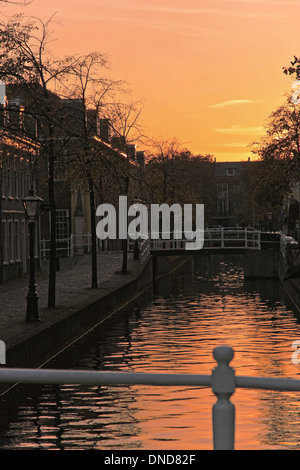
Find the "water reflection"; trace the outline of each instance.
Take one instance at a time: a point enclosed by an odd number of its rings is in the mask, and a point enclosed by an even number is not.
[[[291,363],[291,343],[299,337],[299,320],[287,302],[278,281],[244,281],[242,256],[233,257],[204,255],[189,260],[179,273],[171,277],[161,277],[152,301],[142,308],[114,317],[81,352],[80,357],[73,361],[73,368],[103,370],[210,373],[215,364],[212,355],[213,348],[221,344],[229,344],[235,349],[235,356],[232,363],[238,375],[298,377],[300,368]],[[206,449],[212,449],[211,408],[216,399],[210,389],[189,387],[116,386],[110,387],[48,386],[28,395],[27,401],[17,408],[17,416],[0,430],[0,449]],[[300,432],[299,421],[299,394],[237,389],[233,397],[237,415],[236,449],[298,449]]]

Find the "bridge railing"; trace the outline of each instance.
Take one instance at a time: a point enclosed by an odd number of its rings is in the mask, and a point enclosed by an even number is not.
[[[231,248],[252,248],[261,249],[261,232],[254,230],[250,230],[246,228],[225,228],[223,227],[219,229],[205,229],[205,241],[204,246],[210,247]]]
[[[204,248],[250,248],[261,249],[261,232],[258,231],[240,228],[222,228],[218,229],[205,229],[203,234],[204,236]],[[184,249],[186,243],[193,240],[194,232],[185,232],[183,233],[175,231],[171,233],[167,232],[160,232],[155,238],[151,237],[151,248],[154,250],[180,250]]]
[[[257,389],[287,391],[300,391],[300,380],[263,377],[236,376],[233,368],[229,365],[234,355],[233,348],[226,346],[221,346],[214,349],[213,354],[217,364],[210,375],[160,373],[140,373],[89,371],[76,370],[18,369],[0,368],[0,383],[12,384],[16,383],[43,384],[56,384],[67,385],[74,384],[95,386],[102,385],[135,385],[140,384],[152,386],[174,386],[211,387],[217,399],[212,408],[213,450],[234,450],[235,444],[235,407],[231,400],[236,388]]]
[[[140,241],[139,249],[140,251],[140,263],[143,264],[145,263],[151,254],[151,245],[150,240],[149,238],[145,238]]]
[[[299,244],[297,243],[290,244],[286,239],[286,237],[282,234],[280,234],[280,251],[282,256],[289,265],[294,266],[300,266],[300,253]]]

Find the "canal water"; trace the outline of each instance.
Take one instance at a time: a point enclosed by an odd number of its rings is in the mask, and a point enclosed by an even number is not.
[[[233,347],[235,355],[231,364],[238,375],[246,375],[300,378],[300,366],[292,362],[292,342],[300,338],[300,326],[297,312],[289,302],[279,282],[275,280],[245,281],[243,274],[243,259],[239,256],[203,256],[193,258],[171,276],[161,277],[154,287],[153,295],[131,311],[119,315],[103,326],[90,342],[85,343],[78,354],[72,353],[71,368],[113,371],[186,373],[210,374],[215,364],[212,354],[214,348],[225,344]],[[0,449],[146,450],[153,449],[212,450],[212,407],[216,400],[210,388],[184,387],[159,387],[139,385],[90,387],[84,386],[25,386],[25,397],[19,399],[13,411],[2,413],[0,428]],[[232,398],[236,408],[236,449],[300,449],[300,393],[237,389]],[[1,409],[12,410],[11,406],[1,400]]]

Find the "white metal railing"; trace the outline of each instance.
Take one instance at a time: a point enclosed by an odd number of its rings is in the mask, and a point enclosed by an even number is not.
[[[282,233],[280,233],[280,252],[283,258],[289,263],[299,265],[300,263],[300,253],[298,244],[290,244]]]
[[[261,248],[261,232],[259,231],[240,228],[222,228],[216,229],[205,229],[203,234],[204,236],[204,248],[220,248],[224,249],[231,248],[254,248],[260,250]],[[184,249],[186,243],[193,240],[194,232],[184,232],[183,236],[178,236],[178,234],[175,230],[173,233],[161,232],[155,237],[151,237],[151,246],[153,250],[180,250]]]
[[[288,250],[288,244],[285,238],[281,232],[280,234],[280,251],[283,258],[286,259]]]
[[[263,245],[274,244],[274,240],[262,240],[262,234],[260,231],[241,228],[223,228],[217,229],[204,229],[204,248],[219,248],[226,249],[251,248],[260,250]],[[183,237],[181,233],[173,232],[162,232],[155,234],[151,234],[141,235],[138,241],[139,248],[141,255],[141,261],[144,262],[149,255],[149,250],[184,250],[187,242],[193,241],[194,232],[185,232]],[[91,233],[80,235],[71,235],[67,238],[57,240],[57,251],[62,252],[67,256],[73,256],[76,251],[82,250],[87,253],[91,253],[92,241]],[[50,240],[41,239],[41,258],[46,258],[47,254],[50,250]],[[288,246],[281,232],[279,235],[280,239],[279,243],[282,256],[286,259]],[[134,251],[135,240],[128,238],[128,247],[129,251]],[[97,252],[102,251],[106,248],[101,245],[101,240],[97,240]]]
[[[151,245],[150,240],[151,239],[147,238],[143,240],[142,239],[139,245],[140,255],[140,263],[143,264],[146,262],[151,254]]]
[[[86,253],[90,253],[92,249],[92,233],[86,233],[88,234],[76,235],[71,234],[70,237],[62,239],[56,239],[56,246],[57,244],[56,251],[59,252],[64,252],[65,256],[72,257],[74,253],[82,251]],[[50,240],[42,239],[40,244],[41,248],[41,258],[43,259],[47,257],[47,253],[50,252]],[[107,241],[105,239],[103,242],[97,239],[97,252],[102,251],[107,248],[107,246],[103,248],[102,244],[107,245]]]
[[[229,364],[233,358],[234,352],[232,348],[227,346],[221,346],[214,349],[213,355],[218,365],[212,371],[211,375],[185,374],[159,373],[138,373],[91,371],[74,370],[18,369],[0,368],[0,382],[11,384],[15,383],[46,384],[60,384],[101,385],[111,385],[115,384],[122,385],[133,385],[140,384],[152,386],[188,386],[211,387],[217,399],[212,408],[213,450],[234,450],[235,442],[235,406],[230,400],[236,388],[263,389],[285,391],[300,391],[300,380],[263,377],[236,376],[234,370]]]
[[[70,236],[69,238],[59,239],[56,240],[56,251],[59,252],[65,252],[66,256],[73,256],[73,248],[72,239]],[[47,252],[50,252],[50,240],[42,239],[40,244],[41,254],[41,258],[43,259],[47,257]]]
[[[225,228],[223,227],[219,229],[205,229],[204,242],[204,246],[209,247],[213,247],[215,246],[223,248],[252,248],[261,249],[261,232],[257,230],[250,230],[246,228]]]

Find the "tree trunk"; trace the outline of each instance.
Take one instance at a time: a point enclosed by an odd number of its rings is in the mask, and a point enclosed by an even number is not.
[[[50,151],[49,160],[48,158],[49,166],[49,182],[48,189],[49,193],[50,213],[51,226],[50,229],[50,256],[49,275],[48,298],[48,308],[55,308],[56,304],[56,244],[56,207],[54,185],[54,159],[53,152]],[[53,142],[51,147],[53,151]]]
[[[89,188],[90,215],[91,228],[92,246],[92,279],[91,288],[98,288],[97,269],[97,246],[96,227],[95,212],[96,214],[95,205],[95,201],[94,186],[92,177],[88,169],[87,173]]]
[[[121,272],[123,273],[127,273],[128,255],[128,241],[127,237],[122,241],[123,249],[122,269]],[[125,180],[125,196],[128,196],[129,184],[129,177],[126,177]],[[128,221],[127,219],[126,228],[127,230],[128,228]]]

